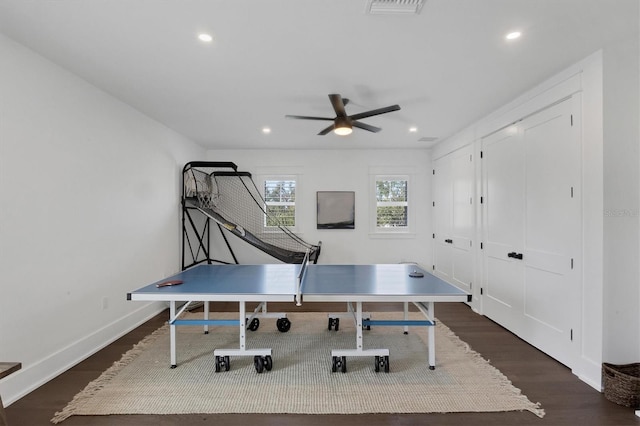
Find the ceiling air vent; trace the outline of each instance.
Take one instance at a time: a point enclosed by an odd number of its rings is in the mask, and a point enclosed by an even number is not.
[[[371,14],[419,14],[426,0],[368,0],[366,9],[366,13]]]
[[[432,137],[426,136],[428,137],[420,137],[422,138],[418,139],[418,142],[426,142],[431,143],[436,141],[439,139],[436,137]]]

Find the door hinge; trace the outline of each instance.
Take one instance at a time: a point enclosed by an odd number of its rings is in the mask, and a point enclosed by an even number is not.
[[[483,247],[483,242],[481,242],[480,244],[480,248],[482,251]]]
[[[435,270],[435,265],[432,265],[432,270],[436,271]]]
[[[435,238],[435,234],[436,233],[432,234],[432,238],[436,239]]]
[[[574,260],[575,259],[571,258],[571,270],[575,269],[574,268]]]
[[[435,201],[431,204],[433,204],[433,207],[435,207]]]
[[[482,160],[483,156],[483,151],[480,151],[480,157]]]
[[[470,198],[470,203],[472,206],[473,202],[472,200],[474,199],[471,197]]]
[[[570,118],[570,123],[572,127],[573,125],[573,116],[571,113]]]
[[[570,332],[570,340],[573,341],[573,329],[571,329]]]
[[[472,240],[470,240],[469,243],[470,243],[470,247],[472,247]]]
[[[481,196],[480,199],[480,204],[484,204],[483,203],[484,199],[483,201],[483,196]]]
[[[480,291],[480,295],[483,295],[483,288],[481,288]]]
[[[571,187],[571,198],[574,198],[574,187]]]
[[[435,169],[433,169],[433,175],[435,175]]]
[[[469,157],[470,157],[470,162],[474,161],[472,160],[473,156],[471,153]]]

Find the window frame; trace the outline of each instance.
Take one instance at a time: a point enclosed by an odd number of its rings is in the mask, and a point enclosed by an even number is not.
[[[371,173],[371,182],[370,186],[371,190],[370,217],[370,235],[376,237],[414,237],[415,206],[414,208],[412,178],[411,173]],[[381,181],[406,181],[406,201],[381,202],[390,207],[395,206],[406,206],[407,212],[407,222],[406,226],[402,226],[384,227],[378,226],[378,208],[380,203],[377,196],[377,184]]]
[[[260,184],[259,188],[264,202],[264,210],[267,211],[269,205],[292,205],[294,208],[294,225],[285,225],[287,229],[291,230],[293,232],[297,232],[299,225],[300,213],[299,208],[300,204],[299,193],[300,189],[299,184],[299,178],[297,175],[289,174],[283,174],[271,175],[262,175],[259,180]],[[287,181],[293,181],[295,188],[295,199],[293,203],[287,202],[272,202],[275,204],[272,204],[266,200],[266,190],[265,192],[267,182],[284,182]],[[276,226],[267,226],[267,217],[265,213],[262,224],[264,232],[279,232],[279,228]]]

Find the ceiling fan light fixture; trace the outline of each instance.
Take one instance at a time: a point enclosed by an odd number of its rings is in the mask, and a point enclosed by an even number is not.
[[[334,133],[341,136],[345,136],[351,134],[353,130],[352,131],[352,126],[348,119],[344,117],[337,117],[334,122]]]
[[[345,125],[341,127],[337,127],[334,129],[334,133],[341,136],[345,136],[351,134],[353,130],[352,129],[350,126],[347,126]]]

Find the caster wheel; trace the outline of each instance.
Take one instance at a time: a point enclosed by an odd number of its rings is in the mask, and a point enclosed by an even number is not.
[[[258,318],[254,318],[248,325],[247,328],[251,331],[255,331],[259,328],[260,322]]]
[[[346,358],[345,356],[339,357],[335,356],[333,357],[332,368],[332,372],[335,372],[339,370],[343,373],[346,373],[347,370],[346,365]]]
[[[260,356],[254,356],[254,366],[256,370],[259,374],[263,372],[264,368],[264,361],[262,357]]]
[[[264,357],[264,367],[267,371],[271,371],[273,366],[273,364],[271,356],[268,355]]]
[[[384,359],[384,371],[385,373],[389,373],[390,366],[389,361],[389,356],[385,356]]]
[[[230,369],[230,361],[229,356],[216,356],[215,359],[215,371],[216,373],[221,372],[224,367],[224,371],[229,371]]]
[[[367,323],[372,319],[369,317],[366,318],[363,318],[363,322],[362,329],[365,330],[371,330],[371,325]]]
[[[374,366],[374,370],[376,373],[380,371],[380,358],[379,356],[375,356]]]
[[[279,318],[276,323],[277,329],[281,332],[288,332],[291,326],[291,321],[287,318]]]
[[[328,321],[328,330],[336,329],[334,330],[337,331],[338,331],[339,327],[339,318],[329,318]]]

